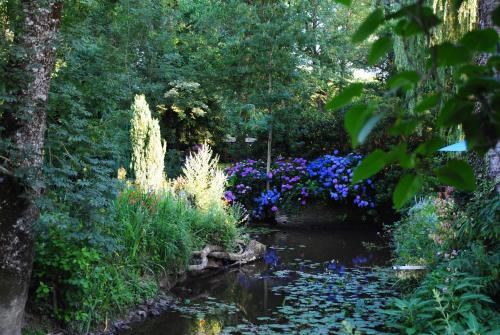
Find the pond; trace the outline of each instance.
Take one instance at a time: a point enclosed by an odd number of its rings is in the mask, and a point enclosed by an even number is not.
[[[370,224],[346,229],[337,229],[325,227],[281,227],[277,229],[270,227],[252,229],[251,235],[269,247],[263,260],[238,268],[234,268],[212,277],[189,281],[174,289],[173,293],[180,297],[182,302],[171,311],[134,326],[122,335],[141,334],[209,335],[224,334],[333,334],[344,333],[379,334],[390,333],[384,327],[385,316],[382,312],[388,297],[394,295],[392,277],[387,267],[391,251],[383,246],[383,241],[374,229],[369,229]]]

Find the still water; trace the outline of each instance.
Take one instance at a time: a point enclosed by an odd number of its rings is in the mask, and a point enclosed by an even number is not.
[[[385,314],[381,313],[389,296],[393,295],[392,278],[387,267],[390,254],[376,230],[367,229],[367,225],[351,229],[288,227],[255,229],[250,235],[268,246],[268,251],[263,260],[207,278],[189,281],[174,289],[173,293],[180,297],[182,302],[173,310],[134,326],[121,335],[141,334],[156,335],[174,334],[179,335],[258,334],[343,334],[347,333],[374,334],[388,333],[384,326]]]

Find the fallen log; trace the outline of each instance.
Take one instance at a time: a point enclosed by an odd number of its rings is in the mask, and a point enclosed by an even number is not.
[[[193,265],[189,265],[188,270],[188,271],[192,272],[201,271],[208,267],[208,255],[212,252],[223,250],[221,247],[216,246],[208,245],[200,251],[196,251],[192,254],[196,256],[197,256],[201,259],[201,263],[199,264]]]
[[[237,241],[240,248],[240,252],[234,253],[225,251],[219,246],[208,245],[201,250],[193,253],[194,256],[200,259],[200,263],[191,265],[188,266],[188,271],[192,273],[198,273],[210,268],[219,268],[227,265],[227,263],[231,263],[230,266],[252,262],[264,256],[266,249],[265,245],[255,240],[250,240],[247,244],[242,246],[243,241]]]

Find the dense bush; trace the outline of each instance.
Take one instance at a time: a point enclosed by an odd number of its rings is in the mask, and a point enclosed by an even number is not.
[[[93,325],[100,324],[107,318],[156,294],[158,289],[157,280],[160,275],[170,275],[174,277],[185,270],[192,252],[208,244],[220,245],[231,250],[238,233],[239,212],[235,209],[219,207],[203,211],[192,205],[187,198],[176,195],[169,191],[158,193],[148,193],[133,187],[126,187],[116,200],[117,219],[108,238],[114,245],[113,252],[107,252],[91,241],[78,229],[73,229],[56,223],[58,218],[42,217],[44,233],[39,235],[35,263],[33,292],[35,297],[34,308],[79,331],[86,331]]]
[[[88,331],[92,325],[103,323],[108,316],[121,312],[127,307],[153,296],[157,291],[157,284],[153,277],[144,276],[143,269],[130,263],[125,256],[118,234],[107,239],[116,244],[114,253],[106,252],[100,247],[89,241],[86,234],[82,234],[80,228],[71,228],[51,221],[44,224],[44,234],[39,234],[33,276],[33,309],[43,315],[47,315],[77,331]],[[42,221],[50,219],[43,215]]]
[[[319,200],[333,201],[358,207],[374,207],[373,195],[375,188],[373,182],[369,179],[361,183],[351,184],[354,169],[359,163],[362,155],[350,154],[341,157],[336,150],[332,155],[325,155],[309,162],[301,157],[287,160],[279,158],[272,164],[270,172],[266,174],[265,163],[260,160],[244,160],[227,169],[229,189],[225,195],[226,199],[231,202],[238,202],[244,205],[247,209],[252,211],[252,215],[257,218],[270,217],[283,206],[305,206],[308,202]],[[271,186],[266,190],[266,182]]]
[[[391,322],[391,326],[406,334],[497,334],[497,327],[500,322],[500,315],[494,309],[494,303],[491,298],[481,292],[484,290],[484,284],[481,277],[474,277],[467,273],[452,271],[443,264],[429,274],[416,290],[407,299],[393,299],[393,308],[388,314],[395,316],[395,320]]]
[[[156,294],[158,289],[157,281],[159,276],[175,276],[185,271],[192,253],[208,244],[219,245],[231,250],[238,235],[237,223],[241,220],[241,212],[237,206],[228,207],[223,198],[226,177],[217,167],[217,162],[208,146],[203,146],[199,152],[192,155],[187,159],[183,175],[170,188],[165,180],[159,181],[162,188],[155,191],[144,189],[145,184],[138,185],[128,182],[116,199],[113,209],[115,223],[111,225],[104,225],[97,241],[94,235],[87,234],[87,225],[71,221],[62,213],[44,214],[38,226],[39,234],[35,264],[33,291],[35,295],[35,307],[40,313],[50,315],[57,320],[78,331],[87,331],[91,326],[101,323],[109,317]],[[124,178],[125,171],[119,171]]]
[[[391,325],[407,334],[417,334],[433,332],[451,334],[496,334],[500,321],[500,315],[495,306],[499,294],[500,266],[500,250],[498,244],[499,196],[491,183],[484,181],[473,195],[466,197],[449,189],[434,197],[429,197],[416,203],[402,220],[395,225],[393,234],[397,264],[424,264],[428,266],[428,272],[421,282],[413,283],[406,287],[403,298],[393,300],[392,317]]]
[[[410,208],[407,215],[400,221],[393,225],[394,252],[397,256],[396,263],[400,265],[411,264],[430,265],[434,265],[442,256],[455,254],[457,251],[452,249],[456,239],[456,226],[453,230],[453,221],[450,217],[455,209],[453,200],[450,198],[445,199],[441,198],[426,198],[417,202],[414,206]]]

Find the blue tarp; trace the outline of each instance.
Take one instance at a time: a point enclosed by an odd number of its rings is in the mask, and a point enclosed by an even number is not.
[[[437,151],[446,152],[462,152],[467,151],[467,147],[466,142],[465,140],[459,142],[442,148]]]

